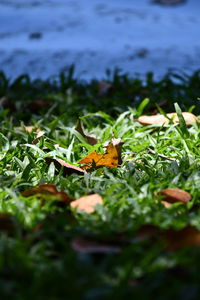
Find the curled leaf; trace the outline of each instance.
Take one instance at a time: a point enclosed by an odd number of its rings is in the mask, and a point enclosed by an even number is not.
[[[160,194],[158,195],[163,195],[164,197],[164,199],[162,201],[163,205],[167,207],[168,207],[173,203],[177,202],[181,202],[186,203],[190,201],[192,197],[191,196],[189,193],[183,190],[175,188],[166,188],[168,189],[164,189],[158,193]]]
[[[70,205],[72,208],[76,208],[77,210],[86,212],[87,213],[93,213],[95,210],[95,206],[98,204],[103,204],[103,200],[101,196],[98,194],[91,194],[93,195],[89,195],[81,197],[78,199],[70,203]]]
[[[67,194],[62,191],[63,192],[58,192],[58,191],[55,185],[51,184],[43,184],[36,186],[29,189],[23,192],[22,194],[24,197],[28,197],[39,194],[40,195],[48,195],[57,197],[61,200],[59,201],[68,202],[73,201],[73,199],[67,195]]]
[[[75,166],[64,161],[63,160],[51,158],[47,157],[46,160],[47,164],[50,164],[52,162],[54,163],[56,168],[57,168],[58,172],[63,166],[63,175],[71,175],[72,173],[76,173],[80,175],[83,175],[85,173],[83,169],[82,171],[82,168]]]
[[[166,118],[165,116],[160,114],[156,115],[149,115],[151,116],[144,115],[139,117],[138,120],[141,124],[146,125],[165,125],[169,124],[170,120],[174,123],[179,123],[179,119],[177,113],[168,113]],[[187,112],[182,112],[183,117],[187,126],[193,125],[191,124],[193,123],[197,123],[198,121],[197,117],[191,113]]]

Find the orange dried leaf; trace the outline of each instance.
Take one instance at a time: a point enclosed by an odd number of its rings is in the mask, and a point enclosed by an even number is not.
[[[58,192],[58,191],[55,185],[51,184],[42,184],[37,186],[36,186],[25,191],[21,194],[25,197],[27,197],[39,194],[46,195],[54,196],[60,198],[60,200],[66,202],[73,201],[73,199],[69,197],[66,193],[62,192]]]
[[[104,166],[110,168],[116,168],[121,162],[121,147],[123,143],[120,139],[116,140],[115,138],[107,147],[106,145],[106,153],[104,154],[99,154],[95,151],[94,151],[86,156],[86,157],[79,161],[79,163],[84,164],[86,164],[80,168],[84,169],[89,169],[93,167],[93,166],[97,167],[101,167]]]
[[[65,161],[59,159],[47,158],[46,157],[46,161],[49,165],[52,161],[53,162],[58,170],[60,170],[62,166],[64,167],[63,171],[63,175],[69,175],[73,173],[76,173],[80,175],[86,173],[81,168],[65,162]]]
[[[169,118],[167,118],[163,115],[157,114],[159,115],[149,115],[151,116],[144,115],[139,117],[138,120],[141,124],[146,125],[165,125],[170,123],[169,119],[171,119],[173,123],[179,123],[179,119],[178,118],[177,113],[168,113],[167,116]],[[187,126],[189,126],[193,123],[197,123],[198,121],[197,117],[191,113],[187,112],[182,112],[182,114]]]
[[[87,213],[93,213],[95,210],[95,206],[98,204],[102,204],[103,202],[103,201],[102,197],[98,194],[94,194],[90,195],[84,196],[70,203],[70,205],[72,208],[76,208],[78,210],[83,211]]]
[[[175,188],[166,188],[168,189],[163,189],[163,190],[159,192],[159,194],[165,196],[162,202],[164,206],[169,207],[171,203],[180,202],[186,203],[190,201],[192,197],[191,196],[189,193],[183,190]]]

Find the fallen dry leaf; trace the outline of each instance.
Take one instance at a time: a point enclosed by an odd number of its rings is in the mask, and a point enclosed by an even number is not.
[[[72,208],[76,208],[78,210],[83,211],[87,213],[93,213],[95,210],[95,206],[98,204],[103,204],[103,200],[101,196],[98,194],[91,194],[93,195],[89,195],[81,197],[78,199],[70,203],[70,205]]]
[[[106,146],[106,153],[104,154],[99,154],[95,151],[94,151],[85,157],[78,162],[85,165],[80,167],[83,169],[90,169],[93,167],[100,167],[105,166],[109,168],[114,168],[118,167],[119,164],[121,164],[121,147],[123,143],[120,139],[113,139],[111,143],[108,144],[108,146]]]
[[[163,233],[163,236],[167,243],[166,248],[166,250],[171,251],[173,251],[181,249],[186,247],[195,246],[200,247],[200,233],[196,228],[191,226],[187,226],[187,227],[181,230],[177,231],[171,229],[166,231],[167,232]]]
[[[7,213],[0,213],[0,232],[3,231],[5,231],[11,233],[16,229],[16,221],[14,220],[14,216],[11,215]]]
[[[34,131],[38,133],[38,135],[41,131],[42,132],[40,128],[33,126],[29,125],[31,126],[26,126],[22,127],[22,126],[15,127],[15,129],[24,130],[28,132],[33,132]]]
[[[186,203],[190,201],[192,197],[191,196],[189,193],[183,190],[175,188],[166,188],[168,189],[164,189],[158,193],[161,195],[165,196],[162,202],[165,207],[169,207],[172,203],[179,202],[181,202]]]
[[[28,197],[39,194],[40,195],[48,195],[58,197],[61,201],[65,202],[69,202],[74,200],[65,193],[63,191],[59,193],[55,185],[51,184],[42,184],[37,186],[36,186],[29,189],[23,192],[22,194],[24,197]]]
[[[87,254],[94,253],[118,253],[121,251],[121,247],[119,247],[119,246],[107,243],[104,241],[97,241],[82,237],[75,237],[71,242],[71,247],[76,251],[82,253],[89,253]]]
[[[75,129],[85,138],[90,145],[96,145],[94,144],[98,143],[98,141],[97,137],[96,137],[93,135],[86,135],[84,131],[83,125],[80,119],[79,119],[78,123]]]
[[[83,175],[85,172],[82,168],[75,166],[71,164],[65,162],[65,161],[59,159],[49,158],[50,157],[46,158],[47,165],[48,163],[49,165],[52,161],[54,163],[58,171],[60,170],[63,165],[63,175],[71,175],[72,173],[76,173],[80,175]]]
[[[138,231],[136,235],[136,241],[145,240],[145,239],[154,238],[153,242],[155,243],[157,241],[163,240],[165,250],[170,251],[174,251],[182,249],[188,247],[200,247],[200,233],[196,228],[192,226],[188,226],[183,229],[179,230],[169,229],[164,231],[157,226],[149,225],[143,225]]]
[[[45,133],[45,131],[43,131],[39,128],[34,126],[23,126],[25,127],[18,126],[20,127],[15,127],[15,129],[21,130],[25,130],[27,132],[36,132],[37,134],[36,138],[34,139],[33,139],[32,143],[35,144],[37,144],[41,136],[42,137]]]
[[[172,120],[173,123],[179,123],[179,121],[178,117],[176,113],[168,113],[167,116],[169,118],[167,118],[163,115],[160,114],[156,115],[149,115],[151,116],[144,115],[139,117],[138,120],[141,124],[146,125],[166,125],[170,123],[169,119]],[[189,126],[193,123],[197,123],[198,121],[197,117],[191,113],[187,112],[182,112],[182,114],[187,126]]]

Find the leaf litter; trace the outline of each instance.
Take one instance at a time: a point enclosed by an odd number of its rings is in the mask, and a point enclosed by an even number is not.
[[[80,167],[83,169],[89,169],[98,167],[102,167],[104,166],[110,168],[114,168],[118,167],[121,163],[121,147],[124,143],[119,139],[112,139],[112,141],[105,147],[107,151],[103,154],[99,154],[95,151],[89,154],[78,162],[82,164],[84,165]]]
[[[80,224],[84,224],[84,230],[89,231],[91,227],[98,231],[99,222],[103,226],[111,228],[111,233],[122,232],[127,238],[127,245],[137,247],[138,243],[149,243],[151,248],[159,239],[163,240],[162,251],[175,251],[191,247],[200,247],[200,239],[199,224],[197,219],[193,220],[189,213],[187,222],[184,217],[189,211],[188,205],[182,205],[182,211],[172,203],[194,204],[198,206],[198,192],[193,183],[199,179],[196,169],[198,154],[192,157],[193,143],[198,143],[198,136],[193,126],[187,129],[191,133],[187,137],[187,150],[188,160],[182,158],[185,154],[183,146],[183,135],[173,127],[167,118],[168,126],[166,130],[153,131],[151,126],[142,127],[137,121],[131,126],[127,126],[127,122],[135,120],[136,114],[132,114],[130,120],[127,113],[115,127],[115,136],[117,132],[121,139],[112,139],[112,131],[103,131],[101,136],[96,135],[98,142],[107,140],[107,145],[103,141],[104,149],[104,153],[98,153],[97,149],[79,160],[82,155],[80,148],[87,152],[87,144],[77,145],[76,141],[72,146],[72,161],[79,163],[72,164],[65,161],[65,153],[62,158],[46,157],[44,166],[43,159],[36,153],[28,149],[26,153],[29,157],[29,163],[33,163],[29,178],[29,182],[50,182],[45,165],[53,163],[58,170],[53,179],[57,184],[48,183],[37,185],[22,193],[23,197],[29,197],[37,195],[52,196],[64,202],[69,203],[70,213],[74,215]],[[95,253],[121,253],[124,249],[117,240],[115,245],[103,239],[87,238],[77,234],[71,241],[70,245],[75,251],[88,254]],[[61,139],[66,148],[70,145],[72,137],[69,133],[63,133],[58,137],[53,129],[50,138],[58,143]],[[170,210],[160,207],[153,199],[154,195],[162,197],[161,202],[171,206]],[[87,138],[91,134],[86,134],[82,124],[78,131],[94,149],[96,144],[91,144]],[[19,180],[21,175],[15,163],[8,160],[6,168],[14,168]],[[34,168],[38,173],[39,168],[44,168],[39,178],[32,177],[31,173]],[[22,170],[26,162],[23,162],[23,149],[18,156]],[[181,117],[177,115],[176,124],[179,129]],[[39,146],[43,149],[47,138],[45,133],[44,140]],[[71,191],[71,198],[64,192],[65,188]],[[45,230],[43,226],[38,228],[37,234]],[[61,214],[56,212],[55,217],[61,220]],[[67,210],[62,206],[65,215],[67,224]],[[138,156],[144,162],[137,165]],[[6,217],[1,216],[2,222],[6,224]],[[146,145],[149,140],[154,150]],[[31,160],[32,156],[37,160],[35,165]],[[28,199],[26,205],[31,205],[32,199]],[[14,212],[12,205],[6,210]],[[9,205],[9,201],[6,200],[4,205]],[[49,211],[46,218],[53,214]],[[137,146],[140,151],[134,153]],[[166,188],[171,185],[178,188]],[[187,192],[179,187],[186,187]],[[178,153],[176,160],[172,158]],[[101,138],[106,133],[106,139]],[[61,222],[61,228],[66,224]],[[30,215],[28,208],[25,212]],[[134,237],[130,234],[133,229]],[[124,152],[128,158],[126,162]],[[98,211],[97,206],[103,208]],[[192,222],[197,225],[192,227]],[[82,211],[86,214],[78,214]],[[184,118],[186,125],[188,121]],[[140,227],[143,223],[147,224]]]

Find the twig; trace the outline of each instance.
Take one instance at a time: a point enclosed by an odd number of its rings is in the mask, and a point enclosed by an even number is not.
[[[168,156],[157,153],[153,150],[151,148],[147,148],[147,151],[152,154],[155,154],[164,159],[166,159],[172,161],[176,161],[176,159],[174,158],[166,157]]]

